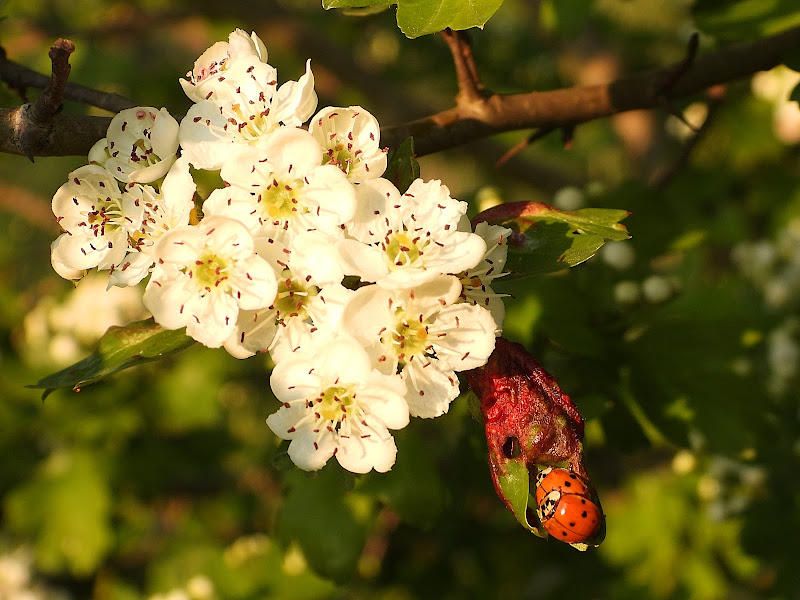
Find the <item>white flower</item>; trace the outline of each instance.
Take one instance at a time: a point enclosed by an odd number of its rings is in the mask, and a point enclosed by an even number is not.
[[[159,192],[148,186],[144,186],[142,202],[145,210],[141,228],[132,236],[130,251],[116,268],[112,268],[109,277],[109,286],[130,286],[135,285],[148,275],[157,258],[154,253],[157,240],[168,231],[177,227],[189,224],[190,215],[194,207],[193,197],[196,186],[190,174],[188,163],[183,159],[179,159],[169,171]]]
[[[86,165],[70,173],[68,182],[60,187],[52,201],[52,210],[64,232],[51,246],[52,265],[58,274],[67,279],[80,279],[84,270],[96,267],[101,270],[111,268],[123,259],[129,248],[129,239],[141,226],[144,210],[141,200],[145,192],[139,184],[131,184],[122,193],[116,180],[102,167],[95,165]]]
[[[449,190],[438,181],[425,182],[417,179],[402,196],[391,182],[382,178],[367,181],[359,185],[357,191],[357,211],[346,230],[355,239],[342,241],[339,246],[345,273],[358,276],[365,281],[371,281],[388,288],[409,288],[431,280],[442,274],[457,273],[475,267],[486,252],[486,244],[480,236],[459,229],[459,223],[466,212],[467,204],[450,198]]]
[[[278,361],[287,354],[297,350],[319,334],[333,334],[338,331],[341,312],[353,292],[333,281],[317,282],[312,275],[294,268],[294,252],[275,240],[256,239],[257,253],[270,263],[277,274],[278,286],[274,302],[264,309],[240,311],[236,329],[223,346],[235,358],[246,358],[262,351],[269,351],[274,360]]]
[[[386,151],[379,146],[380,128],[376,118],[360,106],[352,106],[348,108],[328,107],[318,112],[310,122],[308,131],[315,137],[326,150],[327,162],[339,167],[354,184],[379,177],[384,173],[387,163]]]
[[[236,220],[213,216],[204,218],[199,225],[178,227],[163,235],[157,243],[155,251],[158,260],[144,294],[143,302],[157,322],[167,329],[186,328],[187,335],[209,347],[220,347],[235,330],[239,310],[257,310],[273,303],[277,287],[274,271],[266,261],[255,254],[253,240],[246,228]]]
[[[194,102],[215,98],[219,92],[224,96],[229,94],[231,90],[236,84],[237,71],[245,70],[258,63],[267,64],[268,55],[266,47],[258,36],[253,31],[249,37],[242,29],[237,29],[229,35],[229,42],[217,42],[204,52],[195,62],[193,70],[187,73],[188,81],[181,79],[180,83],[187,96]],[[228,71],[233,71],[234,78],[228,77]]]
[[[100,140],[93,146],[88,155],[89,162],[103,166],[119,180],[126,183],[131,182],[147,183],[152,182],[164,176],[176,159],[178,147],[178,123],[163,107],[160,111],[152,107],[136,107],[121,111],[112,120],[107,133],[107,137]]]
[[[497,225],[490,225],[486,222],[479,222],[475,228],[475,233],[485,240],[487,248],[486,254],[478,265],[459,274],[462,285],[461,299],[465,302],[486,307],[491,313],[498,328],[498,336],[502,329],[505,312],[502,296],[494,292],[490,284],[497,278],[507,274],[503,271],[506,262],[508,247],[508,240],[513,230]]]
[[[222,215],[240,220],[256,236],[278,237],[285,230],[292,235],[311,230],[318,230],[332,234],[351,218],[355,209],[355,190],[344,174],[334,165],[321,165],[322,150],[317,141],[305,130],[294,128],[283,128],[271,135],[260,150],[244,149],[234,155],[222,168],[221,177],[231,185],[215,190],[203,204],[204,213]]]
[[[179,139],[184,155],[197,169],[219,169],[232,159],[233,145],[252,146],[259,152],[259,147],[282,125],[292,128],[300,126],[313,114],[317,103],[313,77],[308,60],[306,72],[297,82],[287,82],[277,89],[276,73],[273,68],[260,62],[242,72],[234,71],[228,73],[228,81],[236,83],[228,97],[218,97],[200,101],[191,107],[180,123]]]
[[[459,385],[455,372],[479,367],[485,364],[494,347],[496,326],[490,312],[482,307],[457,302],[462,287],[455,276],[442,275],[412,289],[391,291],[376,285],[362,287],[354,293],[341,318],[341,330],[351,332],[370,354],[376,367],[388,376],[399,372],[407,387],[406,399],[412,415],[427,418],[439,416],[447,411],[450,403],[459,393]]]
[[[373,369],[368,355],[357,342],[345,336],[328,339],[291,355],[277,364],[270,378],[271,388],[284,406],[266,420],[273,433],[284,439],[291,440],[288,451],[290,457],[297,466],[307,470],[319,470],[333,455],[344,469],[357,473],[366,473],[373,469],[379,472],[387,472],[395,462],[396,446],[389,430],[404,428],[409,422],[408,408],[403,398],[404,390],[399,378],[384,375]]]

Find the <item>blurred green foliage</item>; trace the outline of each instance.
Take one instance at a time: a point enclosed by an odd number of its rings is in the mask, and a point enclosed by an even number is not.
[[[392,472],[355,477],[332,465],[313,475],[295,469],[264,421],[278,406],[268,386],[269,363],[263,356],[240,361],[196,345],[167,359],[135,367],[77,392],[57,391],[41,403],[40,392],[24,387],[92,352],[92,346],[75,334],[75,324],[96,312],[55,311],[74,291],[49,268],[49,244],[58,233],[48,206],[52,194],[84,157],[28,160],[10,156],[0,158],[0,418],[0,598],[7,594],[9,563],[25,566],[35,596],[135,600],[179,590],[191,599],[338,598],[390,599],[543,598],[580,597],[630,599],[796,598],[800,592],[792,540],[800,531],[798,373],[800,366],[800,160],[797,105],[784,103],[798,79],[784,69],[726,85],[722,99],[703,95],[674,101],[695,126],[712,117],[690,149],[693,133],[666,111],[638,112],[577,126],[571,150],[555,135],[545,137],[497,170],[492,164],[528,132],[511,133],[421,159],[422,178],[442,180],[477,212],[493,200],[546,202],[564,210],[611,208],[628,210],[629,241],[612,243],[576,269],[496,285],[507,297],[506,337],[525,343],[581,409],[587,421],[586,462],[607,514],[607,539],[599,549],[583,553],[524,531],[493,493],[481,428],[461,397],[441,419],[416,421],[397,434],[398,460]],[[393,9],[359,18],[321,9],[319,0],[217,4],[179,0],[62,3],[38,1],[8,3],[0,37],[9,58],[48,73],[47,48],[57,36],[76,42],[71,79],[182,115],[189,105],[176,82],[203,50],[238,26],[260,33],[282,80],[297,78],[310,55],[322,106],[361,104],[387,125],[451,107],[456,81],[446,47],[436,35],[409,40],[398,30]],[[472,41],[484,83],[493,91],[521,91],[595,82],[682,59],[690,31],[701,30],[705,47],[758,36],[797,22],[795,2],[676,0],[507,0]],[[0,88],[3,107],[20,103],[18,93]],[[87,108],[67,102],[68,112]]]

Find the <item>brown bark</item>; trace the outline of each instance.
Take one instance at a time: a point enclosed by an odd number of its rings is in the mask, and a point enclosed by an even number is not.
[[[414,136],[417,155],[429,154],[505,131],[541,128],[569,128],[581,123],[627,111],[663,106],[669,99],[690,96],[713,86],[726,83],[781,64],[788,53],[800,46],[800,27],[795,27],[781,33],[700,55],[689,63],[685,60],[673,66],[627,76],[607,84],[575,87],[549,91],[501,95],[472,93],[460,94],[456,107],[403,124],[381,128],[382,143],[396,148],[407,136]],[[110,118],[57,114],[51,121],[48,135],[41,138],[31,156],[85,155],[96,140],[104,137]],[[29,120],[30,104],[13,109],[0,109],[0,152],[27,155],[19,136]],[[130,106],[130,100],[68,83],[63,97],[79,100],[116,111]],[[0,77],[14,87],[43,87],[41,75],[37,86],[31,73],[3,58],[0,62]],[[469,71],[469,63],[464,61],[461,80],[466,81],[472,78],[473,91],[480,90],[476,74]]]

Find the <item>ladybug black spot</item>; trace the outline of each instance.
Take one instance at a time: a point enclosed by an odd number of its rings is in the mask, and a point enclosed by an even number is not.
[[[583,511],[581,515],[583,519],[584,518],[587,518],[588,514],[587,515],[587,511]]]

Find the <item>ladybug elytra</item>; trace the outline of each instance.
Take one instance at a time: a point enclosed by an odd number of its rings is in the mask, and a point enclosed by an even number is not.
[[[538,506],[537,515],[544,529],[555,538],[570,544],[586,542],[596,535],[603,521],[603,512],[593,500],[591,490],[584,480],[575,473],[561,468],[546,468],[537,475],[535,495]]]

